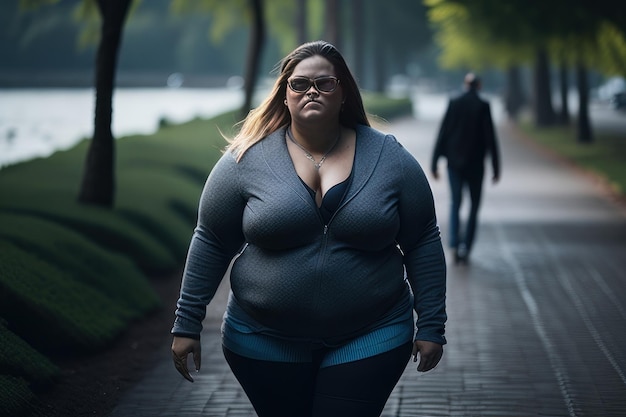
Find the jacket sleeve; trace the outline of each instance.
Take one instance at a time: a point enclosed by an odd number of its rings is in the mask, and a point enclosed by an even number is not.
[[[500,152],[492,118],[491,111],[489,103],[486,103],[483,131],[485,132],[486,140],[486,148],[489,155],[491,159],[492,167],[494,176],[499,177],[500,175]]]
[[[431,160],[431,172],[437,172],[437,167],[438,161],[440,157],[445,155],[445,151],[447,144],[448,133],[450,122],[451,115],[452,111],[452,101],[450,101],[441,124],[434,148]]]
[[[407,277],[414,296],[414,308],[417,314],[415,339],[445,344],[446,300],[446,263],[435,212],[434,202],[429,183],[420,165],[403,147],[399,159],[402,163],[403,177],[401,181],[399,200],[400,230],[397,241],[403,253]]]
[[[199,338],[202,328],[202,322],[206,314],[206,307],[213,297],[231,261],[244,242],[241,226],[243,210],[245,206],[245,202],[240,191],[237,173],[237,164],[232,155],[228,152],[217,163],[208,178],[201,195],[198,213],[198,221],[191,239],[183,274],[179,299],[177,303],[176,317],[171,331],[174,335]]]

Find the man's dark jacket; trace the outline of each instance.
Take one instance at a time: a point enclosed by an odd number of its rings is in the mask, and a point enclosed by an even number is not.
[[[431,165],[431,172],[437,172],[437,160],[442,156],[446,157],[449,166],[461,172],[467,172],[483,168],[484,160],[487,154],[491,156],[493,175],[499,177],[500,169],[499,151],[492,120],[489,102],[480,98],[475,89],[471,89],[450,101],[440,129],[433,154]]]

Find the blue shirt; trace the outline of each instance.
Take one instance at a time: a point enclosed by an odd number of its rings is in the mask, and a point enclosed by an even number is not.
[[[325,367],[358,360],[389,351],[406,343],[412,341],[414,333],[414,323],[412,303],[412,297],[408,297],[378,321],[366,332],[349,340],[338,342],[329,342],[322,340],[299,338],[292,338],[288,335],[278,333],[273,330],[262,325],[247,314],[239,305],[231,292],[222,327],[222,342],[225,347],[238,355],[259,360],[282,362],[311,362],[314,350],[326,349],[327,353],[320,367]]]

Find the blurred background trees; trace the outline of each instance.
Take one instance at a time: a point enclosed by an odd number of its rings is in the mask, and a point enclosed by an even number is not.
[[[611,0],[556,0],[548,2],[533,0],[477,0],[470,2],[458,0],[392,0],[385,2],[370,0],[262,0],[266,34],[260,54],[259,77],[266,77],[280,58],[303,41],[323,38],[332,42],[343,51],[363,87],[372,90],[380,90],[395,75],[404,75],[435,84],[445,90],[459,86],[458,75],[469,69],[483,72],[489,89],[503,91],[508,69],[517,65],[522,77],[534,67],[538,46],[546,47],[551,79],[558,80],[558,69],[563,62],[573,80],[577,54],[592,73],[591,87],[605,76],[626,74],[625,41],[624,37],[626,6]],[[230,77],[244,77],[250,42],[253,2],[249,0],[228,1],[202,0],[134,0],[132,12],[126,22],[120,55],[117,86],[165,86],[169,75],[182,74],[183,86],[223,86]],[[58,0],[51,6],[25,10],[18,8],[19,2],[1,2],[0,7],[0,82],[4,85],[93,85],[92,73],[99,34],[99,22],[78,17],[80,5],[95,0]],[[44,0],[27,0],[22,3],[51,2]]]
[[[393,0],[386,2],[371,0],[262,0],[266,35],[257,45],[260,53],[257,75],[262,81],[285,53],[304,41],[323,38],[335,43],[343,52],[364,88],[381,91],[394,75],[401,75],[445,89],[458,87],[459,74],[469,69],[482,72],[489,89],[513,94],[518,90],[534,98],[523,83],[528,72],[538,65],[539,46],[546,49],[552,88],[559,89],[559,68],[566,68],[570,80],[574,80],[577,60],[585,64],[590,74],[590,88],[596,85],[606,76],[626,74],[625,4],[611,0],[539,1],[504,0],[479,0],[468,2],[457,0]],[[116,84],[120,86],[164,86],[170,74],[180,74],[183,86],[222,86],[232,76],[245,78],[253,16],[251,0],[224,1],[206,0],[134,0],[132,12],[125,25]],[[0,85],[93,85],[93,67],[99,34],[99,22],[78,17],[81,4],[95,0],[27,0],[20,3],[55,3],[51,6],[23,10],[17,1],[0,3]],[[504,82],[511,68],[518,68],[519,88]],[[555,119],[547,109],[547,120]],[[511,99],[513,108],[520,99]]]
[[[625,45],[626,15],[626,3],[607,0],[553,0],[549,1],[509,0],[474,0],[470,2],[459,0],[426,0],[430,18],[437,28],[436,40],[442,48],[441,63],[443,67],[498,68],[508,71],[505,102],[510,115],[514,118],[525,99],[519,86],[519,66],[526,66],[532,69],[532,85],[530,96],[535,122],[539,126],[547,126],[560,122],[569,123],[568,90],[570,86],[568,75],[572,70],[575,76],[578,101],[577,130],[579,142],[591,142],[593,137],[588,115],[589,95],[589,70],[601,74],[625,75],[626,51]],[[552,77],[558,77],[561,103],[559,118],[554,110]]]
[[[185,86],[222,86],[232,76],[244,77],[248,50],[252,13],[251,0],[223,1],[199,0],[133,0],[133,9],[126,23],[120,52],[117,86],[164,86],[169,75],[175,73],[183,74]],[[301,42],[325,38],[337,45],[351,62],[360,62],[361,82],[372,90],[375,77],[373,70],[378,64],[388,74],[406,74],[409,62],[413,69],[418,61],[423,61],[425,66],[434,69],[431,33],[425,13],[426,7],[418,0],[392,0],[392,4],[369,0],[263,0],[263,14],[267,33],[260,59],[259,76],[268,76],[279,59]],[[21,3],[52,3],[52,5],[28,9],[18,8],[19,2],[1,2],[0,7],[0,51],[3,57],[0,63],[0,82],[4,85],[29,84],[33,86],[55,83],[59,85],[92,85],[92,71],[99,35],[99,21],[86,20],[78,13],[83,3],[96,0],[26,0]],[[378,50],[372,47],[375,42],[381,45]]]
[[[241,115],[252,109],[257,84],[265,85],[279,59],[301,42],[326,38],[342,51],[363,89],[378,92],[389,91],[409,95],[414,87],[447,93],[460,87],[463,73],[472,71],[481,73],[486,91],[501,95],[510,118],[515,119],[521,110],[528,107],[537,127],[570,123],[571,98],[577,99],[575,121],[579,143],[594,141],[589,116],[590,90],[611,76],[626,77],[626,3],[609,0],[407,0],[231,0],[24,0],[0,3],[0,86],[28,87],[49,86],[79,87],[96,86],[97,100],[93,146],[101,149],[88,156],[80,200],[112,206],[114,182],[110,100],[114,86],[141,87],[243,87],[245,98]],[[89,176],[91,166],[96,174]]]

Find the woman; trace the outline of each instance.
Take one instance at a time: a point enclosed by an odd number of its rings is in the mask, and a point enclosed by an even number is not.
[[[331,44],[319,40],[299,46],[282,61],[278,78],[268,98],[244,120],[241,129],[209,176],[200,200],[198,222],[190,245],[174,326],[172,351],[177,370],[191,382],[186,360],[190,352],[199,369],[201,324],[207,307],[232,259],[231,292],[222,328],[223,354],[260,417],[379,416],[412,354],[420,372],[435,368],[443,353],[445,314],[445,263],[430,187],[417,161],[391,136],[370,128],[357,85],[341,55]],[[412,310],[418,314],[416,333]]]

